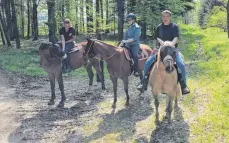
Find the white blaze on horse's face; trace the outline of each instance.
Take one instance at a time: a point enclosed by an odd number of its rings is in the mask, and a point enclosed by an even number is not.
[[[169,74],[171,74],[174,70],[174,65],[173,67],[174,62],[173,57],[170,55],[165,55],[167,56],[163,57],[162,61],[165,67],[166,72]],[[160,46],[158,56],[158,65],[160,60],[161,60],[161,52],[162,48],[175,48],[176,41],[177,39],[172,40],[174,41],[165,41],[165,42],[158,38],[157,39],[160,44]]]

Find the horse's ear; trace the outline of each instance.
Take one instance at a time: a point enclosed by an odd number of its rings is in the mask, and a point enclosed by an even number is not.
[[[159,38],[157,38],[157,41],[161,44],[159,45],[164,45],[164,41],[163,41]]]
[[[175,37],[172,42],[172,45],[175,46],[178,41],[178,39],[179,38]]]

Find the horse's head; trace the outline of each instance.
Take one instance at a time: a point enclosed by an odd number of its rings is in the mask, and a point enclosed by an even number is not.
[[[54,58],[52,57],[60,58],[65,56],[65,54],[61,49],[59,44],[53,44],[50,42],[44,42],[40,45],[39,50],[39,55],[42,57],[49,57]]]
[[[169,41],[165,41],[165,42],[158,38],[157,39],[160,44],[160,46],[158,58],[159,58],[158,60],[162,61],[165,67],[166,72],[169,74],[171,74],[174,70],[174,64],[176,60],[176,51],[177,51],[175,47],[176,42],[172,41],[173,42]]]

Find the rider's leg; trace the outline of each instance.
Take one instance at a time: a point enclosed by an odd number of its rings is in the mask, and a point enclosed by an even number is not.
[[[65,46],[65,53],[67,53],[66,64],[67,62],[67,69],[71,70],[71,67],[70,56],[69,52],[73,49],[71,48],[74,48],[74,43],[72,42],[68,43],[66,43]]]
[[[146,89],[148,88],[146,88],[147,86],[149,76],[147,75],[153,62],[155,61],[155,57],[157,57],[155,55],[151,55],[147,60],[144,67],[144,71],[143,78],[140,84],[140,85],[136,88],[142,92]]]
[[[176,58],[176,62],[178,67],[181,71],[182,75],[181,73],[182,77],[182,80],[180,82],[182,90],[182,94],[186,94],[190,93],[189,89],[187,88],[186,77],[186,73],[185,69],[184,60],[182,58],[181,54],[178,52],[177,51]]]
[[[138,70],[138,53],[140,45],[138,44],[130,46],[130,51],[134,61],[134,66],[133,64],[134,68],[134,74],[135,76],[139,75]]]

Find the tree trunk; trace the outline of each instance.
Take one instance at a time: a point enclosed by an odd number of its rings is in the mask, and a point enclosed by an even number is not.
[[[89,33],[93,32],[93,14],[91,8],[92,10],[93,5],[93,1],[89,0],[86,0],[86,8],[87,22],[87,32]]]
[[[61,12],[61,18],[63,22],[65,18],[65,9],[64,11],[65,7],[65,0],[62,1]]]
[[[228,0],[227,5],[227,27],[228,37],[229,39],[229,0]]]
[[[124,19],[124,8],[125,0],[116,0],[117,4],[118,16],[118,39],[120,42],[123,38],[123,33]]]
[[[104,12],[103,5],[103,0],[100,0],[100,11],[101,21],[100,25],[102,25],[101,31],[102,30],[103,30],[104,25],[104,21],[102,20],[104,20],[103,15],[103,10]]]
[[[16,41],[16,48],[19,49],[20,49],[20,39],[19,32],[17,24],[17,20],[16,11],[15,7],[14,0],[11,0],[12,15],[13,28],[13,32],[15,33],[13,33],[15,37]]]
[[[11,18],[12,20],[11,15],[11,4],[10,6],[11,0],[4,0],[5,6],[5,11],[6,19],[7,33],[8,37],[12,40],[13,39],[12,28],[12,23]]]
[[[55,0],[47,0],[48,12],[48,19],[49,35],[49,41],[53,43],[56,43],[57,41],[56,36],[55,38],[56,29],[55,14]]]
[[[0,33],[2,41],[2,45],[5,46],[6,42],[5,44],[4,34],[3,33],[1,23],[0,25]]]
[[[113,33],[114,31],[114,35],[115,37],[116,29],[116,6],[114,6],[114,10],[113,12],[114,14],[113,13],[114,21],[114,30]],[[114,0],[114,5],[115,5],[116,0]]]
[[[109,27],[108,29],[109,19],[109,0],[106,0],[106,24],[107,28],[106,29],[106,33],[109,33]]]
[[[144,41],[146,38],[146,34],[147,30],[146,26],[146,22],[144,20],[140,22],[141,30],[141,37]]]
[[[36,0],[33,0],[33,35],[34,33],[33,37],[33,41],[36,40],[38,40],[38,24],[37,13],[37,9],[38,5]]]
[[[3,17],[1,13],[1,10],[0,12],[0,21],[3,31],[3,32],[5,36],[6,41],[8,46],[11,46],[11,43],[7,33],[7,28],[5,23],[3,19]]]
[[[99,0],[96,0],[96,34],[100,33],[99,32]]]
[[[25,1],[21,0],[21,37],[24,38],[24,2]]]
[[[30,19],[31,21],[30,17],[31,19],[30,8],[30,0],[27,0],[27,16],[28,14],[27,21],[28,19],[27,26],[27,39],[30,39],[30,32],[31,23]]]
[[[75,0],[75,10],[76,20],[75,18],[76,22],[75,26],[76,34],[77,36],[78,34],[79,25],[78,21],[79,23],[78,16],[78,0]]]

